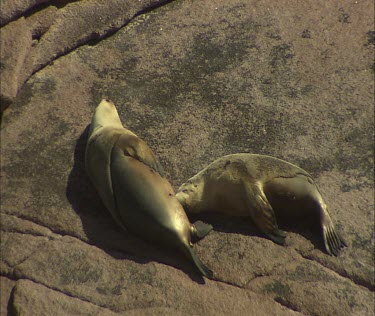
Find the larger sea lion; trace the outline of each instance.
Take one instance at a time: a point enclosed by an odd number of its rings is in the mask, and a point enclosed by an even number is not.
[[[272,240],[279,244],[285,244],[286,233],[278,229],[274,211],[280,213],[293,210],[303,214],[312,213],[319,217],[326,250],[331,255],[338,255],[346,243],[335,229],[326,205],[318,188],[315,184],[310,174],[298,167],[285,161],[269,156],[243,153],[224,156],[216,160],[190,179],[179,188],[176,195],[178,199],[188,213],[198,213],[202,211],[214,211],[221,212],[236,216],[250,216],[258,228]]]
[[[106,207],[120,226],[128,230],[143,239],[153,242],[159,242],[178,249],[191,259],[202,274],[207,277],[212,278],[213,272],[203,264],[193,250],[192,240],[198,240],[202,238],[212,229],[211,225],[198,222],[193,225],[189,222],[185,212],[175,196],[173,189],[164,175],[162,167],[153,153],[146,143],[132,132],[123,127],[114,104],[109,100],[104,99],[97,107],[91,123],[85,157],[86,170],[89,176]]]

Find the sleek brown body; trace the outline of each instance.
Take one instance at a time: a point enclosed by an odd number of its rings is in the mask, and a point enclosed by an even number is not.
[[[188,213],[198,213],[204,211],[215,211],[237,216],[250,216],[260,230],[276,243],[283,244],[286,234],[278,228],[274,211],[283,211],[296,210],[303,214],[313,213],[319,217],[323,235],[325,247],[328,253],[336,256],[346,244],[342,238],[335,229],[322,196],[309,173],[291,163],[269,156],[243,153],[224,156],[216,160],[182,185],[176,195],[178,199]]]
[[[193,226],[189,221],[184,210],[176,198],[173,188],[165,177],[161,166],[154,154],[145,142],[130,131],[123,127],[114,104],[108,100],[102,100],[96,110],[92,120],[86,150],[86,170],[104,204],[119,225],[143,239],[173,247],[179,250],[192,260],[202,274],[208,277],[212,277],[212,271],[203,264],[193,250],[192,239],[200,239],[211,230],[212,226],[199,222]]]

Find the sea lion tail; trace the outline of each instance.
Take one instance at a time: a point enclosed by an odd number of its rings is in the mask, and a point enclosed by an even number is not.
[[[192,226],[192,238],[193,242],[196,242],[200,240],[206,236],[213,228],[213,226],[209,224],[207,224],[201,221],[196,221]]]
[[[347,247],[347,242],[340,235],[335,229],[333,224],[331,223],[328,225],[323,225],[323,234],[325,247],[327,251],[330,255],[338,256],[342,248]]]
[[[211,279],[213,279],[213,271],[211,270],[205,265],[202,262],[196,254],[193,248],[192,247],[188,247],[188,251],[191,258],[195,264],[196,266],[202,274],[203,275],[208,278]]]

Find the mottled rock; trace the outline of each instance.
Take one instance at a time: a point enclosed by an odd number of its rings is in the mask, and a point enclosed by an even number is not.
[[[251,281],[246,287],[260,293],[267,294],[283,305],[292,307],[300,311],[304,314],[321,315],[370,315],[373,311],[374,293],[369,291],[365,288],[359,287],[349,280],[340,276],[331,270],[324,267],[312,261],[295,261],[285,265],[280,266],[273,271],[273,276],[265,276],[259,277]],[[314,300],[310,299],[314,296]]]
[[[14,45],[10,45],[7,34],[2,35],[2,47],[6,47],[5,56],[9,56],[8,50],[12,49],[12,60],[8,63],[17,69],[12,71],[13,77],[5,76],[4,94],[2,90],[1,111],[12,103],[18,90],[31,75],[47,65],[57,58],[80,46],[112,34],[127,23],[136,15],[146,10],[150,10],[171,0],[151,0],[133,1],[113,0],[107,1],[89,0],[85,1],[57,2],[58,7],[45,5],[27,18],[28,26],[20,25],[16,29],[23,34],[12,34],[18,39]],[[47,1],[29,1],[21,4],[22,1],[5,1],[2,5],[2,11],[4,15],[1,20],[5,23],[21,15],[28,13],[27,10]],[[27,33],[30,42],[30,30],[34,39],[33,47],[24,65],[25,53],[30,51],[31,43],[24,43],[23,33]],[[20,46],[20,50],[12,48],[16,45]],[[20,20],[24,23],[23,16]],[[16,61],[22,60],[21,64]],[[16,74],[17,80],[13,78]]]
[[[108,1],[89,0],[83,1],[73,2],[58,10],[54,21],[48,30],[33,49],[32,56],[32,73],[45,66],[53,60],[79,46],[93,40],[98,40],[109,33],[112,33],[124,25],[128,23],[135,14],[153,5],[160,4],[166,1],[151,0],[135,1],[112,0]]]
[[[48,31],[49,28],[53,23],[56,17],[56,14],[58,11],[57,7],[53,6],[48,6],[48,7],[29,16],[26,20],[32,32],[33,39],[40,39],[41,36]]]
[[[64,237],[59,240],[53,240],[36,251],[26,260],[16,266],[13,273],[16,278],[25,278],[83,301],[92,302],[99,306],[118,313],[135,310],[145,309],[145,312],[162,307],[161,311],[168,310],[172,315],[176,312],[182,314],[205,314],[211,311],[218,310],[223,314],[234,313],[239,314],[282,315],[292,314],[288,309],[265,297],[237,287],[213,281],[207,281],[205,285],[192,282],[186,274],[176,269],[171,269],[165,274],[165,265],[155,262],[149,262],[126,256],[113,252],[106,252],[97,248],[70,237]],[[25,284],[16,284],[13,307],[22,307],[29,291],[32,283],[28,283],[25,290]],[[48,304],[54,310],[58,311],[61,306],[56,306],[60,295],[50,292],[46,295]],[[29,305],[34,300],[41,299],[39,295],[35,298],[30,298]],[[18,291],[25,291],[25,294],[18,294]],[[71,302],[71,309],[77,308]]]
[[[291,5],[288,1],[263,1],[251,3],[239,0],[217,1],[177,1],[140,16],[111,36],[78,48],[74,45],[52,64],[35,73],[22,88],[13,105],[5,112],[1,131],[2,145],[1,175],[2,225],[2,257],[1,274],[15,280],[26,279],[36,284],[116,313],[151,314],[268,314],[295,313],[314,315],[374,315],[374,246],[373,143],[374,121],[373,45],[369,36],[373,30],[373,5],[370,1],[342,4],[337,1]],[[299,165],[313,174],[338,229],[350,244],[339,257],[330,257],[324,251],[320,232],[311,225],[291,219],[279,224],[287,233],[286,246],[282,247],[265,238],[248,220],[219,215],[201,214],[198,218],[213,224],[215,230],[194,246],[202,261],[214,270],[216,281],[199,278],[191,264],[172,252],[150,245],[119,229],[104,208],[84,171],[84,153],[88,126],[95,108],[103,96],[111,98],[117,106],[123,122],[147,142],[157,155],[175,188],[216,158],[225,154],[245,152],[273,155]],[[68,13],[76,2],[60,8],[53,23],[35,47],[59,34],[53,25],[63,26],[62,12]],[[312,37],[301,36],[308,29]],[[82,30],[77,35],[89,39]]]
[[[10,233],[2,232],[1,241],[1,248],[2,254],[0,262],[0,271],[2,275],[11,276],[13,275],[13,270],[17,265],[21,263],[34,253],[36,249],[39,249],[49,240],[45,237],[39,237],[29,236],[25,234],[14,233]]]
[[[0,25],[2,26],[14,20],[23,15],[29,10],[36,6],[37,5],[45,3],[51,0],[2,0],[1,2],[0,19]]]
[[[2,276],[0,276],[0,294],[1,292],[0,299],[0,314],[2,315],[6,315],[8,310],[8,305],[11,298],[12,291],[16,282],[16,281],[10,279]]]
[[[23,82],[20,82],[21,73],[22,69],[31,49],[32,39],[31,31],[28,26],[24,18],[22,18],[5,26],[0,29],[0,48],[1,52],[0,57],[0,67],[1,71],[0,78],[1,85],[0,86],[0,101],[1,105],[0,110],[1,112],[13,102],[21,85],[22,86]]]
[[[86,302],[76,298],[65,295],[62,293],[33,282],[26,280],[19,280],[15,286],[13,297],[11,304],[10,309],[15,315],[29,315],[32,310],[32,315],[49,315],[52,313],[56,315],[94,315],[113,316],[118,315],[108,310],[97,306],[91,303]]]

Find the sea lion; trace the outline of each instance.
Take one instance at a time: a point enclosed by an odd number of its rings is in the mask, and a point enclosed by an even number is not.
[[[309,173],[291,163],[269,156],[243,153],[224,156],[216,160],[186,182],[178,190],[176,196],[188,213],[198,213],[202,211],[214,211],[221,212],[236,216],[249,216],[260,230],[272,240],[282,246],[285,242],[286,233],[278,229],[274,210],[278,214],[289,211],[296,211],[303,215],[310,213],[319,217],[326,250],[331,255],[337,256],[342,248],[348,245],[335,229],[325,203],[319,190]]]
[[[196,241],[202,238],[212,229],[211,225],[198,222],[192,225],[189,221],[184,210],[175,196],[174,190],[164,175],[163,169],[152,151],[146,143],[132,132],[123,127],[114,104],[111,100],[103,99],[96,109],[91,122],[85,156],[85,164],[88,175],[105,205],[119,225],[143,239],[153,242],[158,242],[178,249],[194,262],[196,266],[203,275],[209,278],[213,278],[213,272],[203,264],[193,250],[192,241]]]

